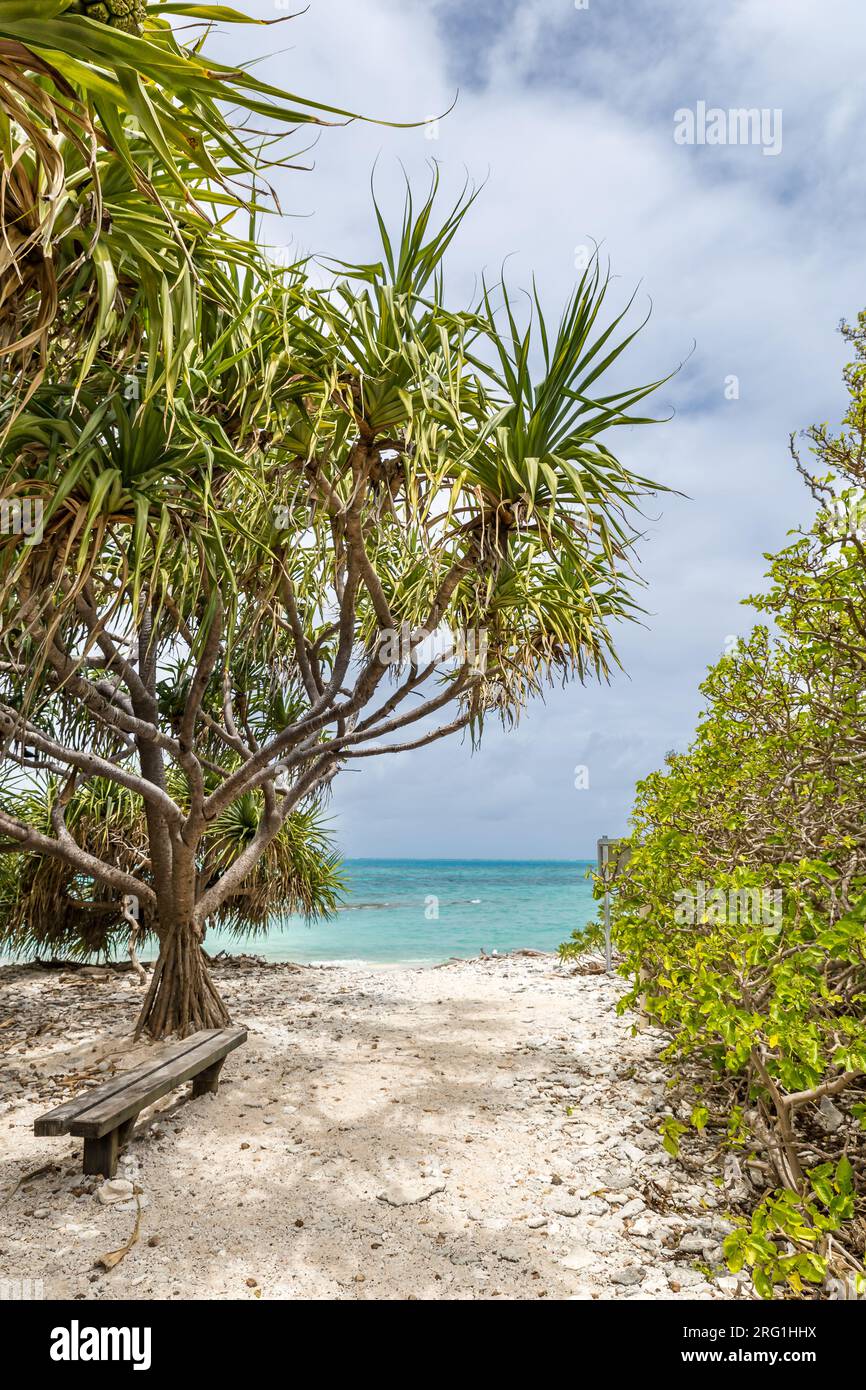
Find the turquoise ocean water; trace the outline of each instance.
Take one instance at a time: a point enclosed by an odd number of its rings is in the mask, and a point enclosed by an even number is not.
[[[300,917],[276,921],[269,935],[238,942],[211,930],[207,933],[206,948],[211,955],[222,948],[232,952],[251,952],[273,960],[437,963],[452,956],[475,957],[481,948],[502,952],[523,946],[553,951],[571,932],[594,918],[596,910],[583,861],[397,860],[347,860],[343,869],[349,886],[343,906],[332,921],[307,925]]]

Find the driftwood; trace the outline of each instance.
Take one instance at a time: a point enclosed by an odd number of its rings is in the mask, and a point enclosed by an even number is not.
[[[477,957],[462,957],[452,956],[431,968],[442,969],[468,961],[480,959],[486,961],[504,961],[518,957],[543,958],[552,958],[555,953],[542,951],[534,948],[517,948],[511,951],[488,953],[482,946]]]

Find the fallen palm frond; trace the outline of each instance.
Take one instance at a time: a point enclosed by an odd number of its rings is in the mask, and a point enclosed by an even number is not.
[[[95,1263],[96,1267],[100,1267],[106,1271],[110,1271],[122,1261],[139,1240],[142,1214],[142,1208],[140,1198],[136,1192],[135,1196],[136,1206],[136,1216],[133,1230],[127,1242],[116,1250],[105,1253],[98,1257]]]

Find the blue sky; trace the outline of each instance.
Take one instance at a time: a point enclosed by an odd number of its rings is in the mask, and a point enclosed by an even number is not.
[[[635,781],[689,741],[699,706],[697,686],[706,667],[751,620],[739,600],[762,585],[763,552],[782,546],[787,531],[811,513],[788,456],[788,435],[818,420],[838,420],[843,406],[838,322],[866,305],[862,139],[866,101],[866,11],[861,0],[734,0],[707,8],[685,0],[547,0],[432,0],[311,0],[309,12],[283,26],[225,34],[221,56],[268,55],[257,73],[299,93],[394,120],[424,120],[458,101],[436,130],[395,131],[364,124],[323,131],[309,159],[314,170],[287,176],[280,191],[288,216],[277,236],[297,249],[361,260],[375,250],[368,185],[375,160],[378,196],[397,208],[402,163],[413,180],[426,186],[430,157],[440,161],[446,193],[456,193],[467,175],[486,184],[446,264],[453,298],[470,297],[479,271],[498,272],[506,256],[511,282],[526,284],[535,271],[546,307],[554,316],[576,281],[576,247],[600,241],[617,277],[615,295],[625,298],[639,282],[638,306],[653,305],[652,319],[630,355],[629,376],[648,380],[686,363],[658,400],[671,423],[618,436],[614,445],[629,465],[689,495],[660,503],[641,550],[647,626],[620,630],[618,645],[626,672],[605,688],[572,686],[531,707],[516,732],[488,728],[480,752],[459,741],[376,760],[337,779],[332,806],[340,847],[349,856],[585,857],[599,836],[624,830]],[[673,142],[674,112],[702,101],[711,106],[781,109],[783,140],[776,158],[753,146],[683,146]],[[281,12],[269,0],[234,0],[241,8],[266,19]],[[588,767],[589,788],[575,789],[575,766]],[[739,399],[725,398],[728,377],[739,380]]]

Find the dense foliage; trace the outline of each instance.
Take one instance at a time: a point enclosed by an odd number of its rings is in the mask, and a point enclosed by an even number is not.
[[[682,1079],[678,1104],[665,1126],[665,1142],[672,1152],[687,1146],[688,1131],[710,1127],[726,1152],[728,1185],[749,1215],[725,1242],[731,1270],[748,1269],[761,1295],[796,1292],[842,1275],[855,1287],[866,1247],[866,562],[863,497],[866,483],[866,315],[844,331],[857,356],[845,375],[851,402],[838,435],[821,426],[808,432],[819,475],[795,461],[819,505],[814,525],[771,560],[768,592],[748,600],[764,620],[711,670],[702,688],[707,702],[692,747],[638,785],[627,863],[613,885],[614,937],[633,987],[627,1000],[672,1034],[670,1056],[679,1062]]]

